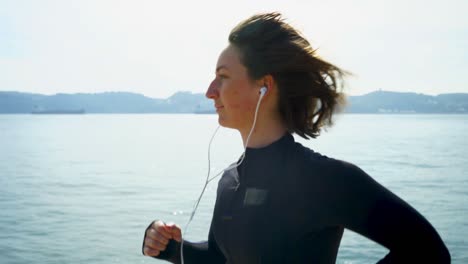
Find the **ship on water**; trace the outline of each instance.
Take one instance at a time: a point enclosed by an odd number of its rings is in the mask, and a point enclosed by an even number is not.
[[[85,114],[85,110],[83,109],[52,109],[50,110],[34,110],[30,113],[33,114]]]

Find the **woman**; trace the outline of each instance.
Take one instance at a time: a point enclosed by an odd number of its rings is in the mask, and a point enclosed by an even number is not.
[[[450,255],[442,240],[430,223],[413,208],[373,179],[355,165],[321,155],[295,142],[291,132],[305,138],[318,136],[323,127],[332,123],[332,115],[343,102],[339,87],[343,74],[342,70],[316,56],[309,43],[293,28],[284,22],[276,12],[254,16],[242,22],[229,34],[229,45],[221,54],[217,62],[216,75],[205,95],[214,101],[220,125],[239,130],[247,150],[239,167],[226,170],[219,182],[215,207],[207,243],[193,243],[183,241],[183,257],[185,263],[334,263],[344,228],[352,230],[388,248],[390,252],[378,263],[450,263]],[[167,260],[176,263],[180,262],[181,231],[177,225],[154,221],[146,230],[143,245],[143,254]]]

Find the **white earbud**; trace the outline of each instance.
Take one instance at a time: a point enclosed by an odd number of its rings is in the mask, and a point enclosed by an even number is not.
[[[260,91],[260,97],[262,97],[266,94],[267,90],[267,89],[265,86],[261,88]]]

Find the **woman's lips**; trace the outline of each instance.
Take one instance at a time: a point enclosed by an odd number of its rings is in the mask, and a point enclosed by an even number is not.
[[[216,111],[217,111],[223,108],[225,106],[216,106],[215,104]]]

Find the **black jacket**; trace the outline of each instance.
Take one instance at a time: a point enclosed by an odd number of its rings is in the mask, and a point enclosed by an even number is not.
[[[247,149],[245,159],[238,168],[225,172],[219,182],[214,212],[207,242],[199,243],[184,242],[184,263],[231,263],[238,264],[261,263],[335,263],[340,242],[345,227],[386,247],[390,252],[378,263],[450,263],[449,252],[440,237],[428,221],[408,204],[374,180],[355,165],[321,155],[295,142],[293,137],[288,134],[266,147],[258,149]],[[167,249],[158,257],[176,263],[180,262],[179,243],[171,241]]]

